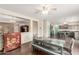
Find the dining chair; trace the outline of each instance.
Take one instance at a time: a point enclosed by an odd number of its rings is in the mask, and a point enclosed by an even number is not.
[[[72,52],[73,52],[74,42],[75,41],[74,38],[70,38],[66,40],[65,46],[64,49],[72,55]],[[68,41],[67,41],[68,40]]]

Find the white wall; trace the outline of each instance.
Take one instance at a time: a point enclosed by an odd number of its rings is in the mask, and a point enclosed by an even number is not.
[[[50,22],[49,22],[46,20],[39,20],[38,25],[38,36],[40,37],[44,37],[42,36],[47,37],[51,36],[50,35],[50,29],[49,31],[50,27]]]
[[[43,36],[45,37],[49,37],[50,35],[50,23],[46,20],[44,20],[43,23]]]
[[[14,26],[14,32],[19,32],[19,24],[15,23]]]
[[[32,39],[31,32],[23,32],[25,33],[21,33],[21,44],[22,44],[32,41]]]
[[[37,35],[38,33],[38,22],[37,21],[33,21],[33,35]]]
[[[43,20],[39,20],[38,25],[38,37],[43,37]]]
[[[47,24],[46,29],[46,37],[50,37],[50,22],[47,21],[46,24]]]

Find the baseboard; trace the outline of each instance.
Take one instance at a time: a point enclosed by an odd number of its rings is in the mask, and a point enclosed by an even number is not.
[[[32,43],[32,41],[27,42],[20,45],[22,45],[29,44],[27,43]]]

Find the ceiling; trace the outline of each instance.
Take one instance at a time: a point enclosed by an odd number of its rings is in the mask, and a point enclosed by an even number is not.
[[[67,17],[79,15],[79,5],[77,4],[51,4],[51,8],[57,8],[57,10],[56,11],[52,10],[49,11],[48,15],[44,16],[42,16],[39,14],[37,14],[35,13],[37,8],[41,8],[41,5],[39,4],[0,4],[0,8],[4,8],[4,9],[8,10],[22,14],[26,16],[29,16],[37,19],[41,19],[39,20],[43,19],[51,21],[53,23],[58,23],[62,22],[62,18],[66,18]]]

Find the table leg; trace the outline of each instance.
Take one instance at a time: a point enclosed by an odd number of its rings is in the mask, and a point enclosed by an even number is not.
[[[61,55],[63,55],[63,47],[61,47]]]

